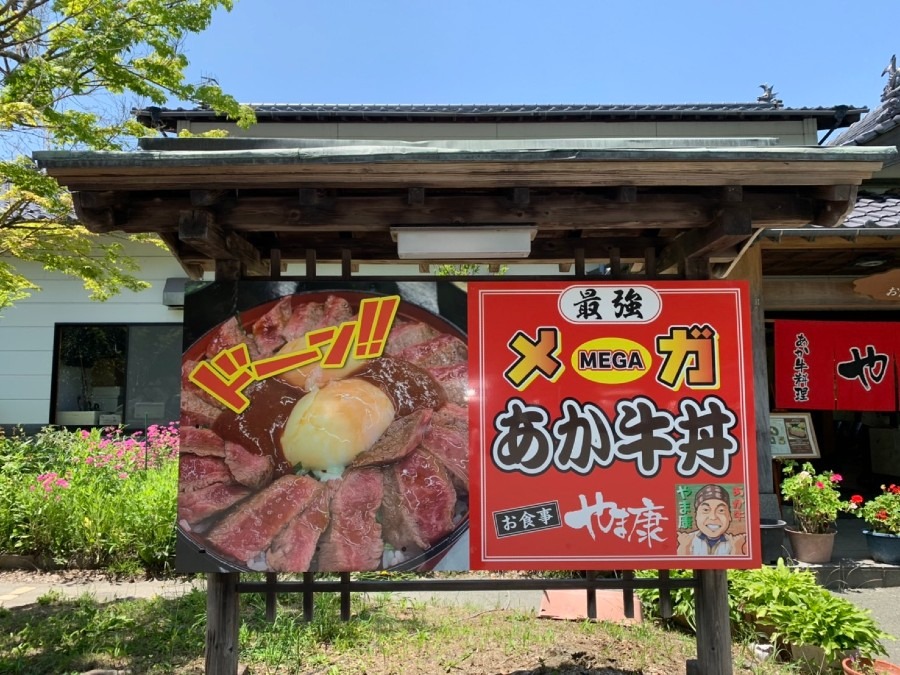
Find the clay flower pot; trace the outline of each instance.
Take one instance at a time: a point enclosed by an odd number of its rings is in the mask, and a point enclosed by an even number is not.
[[[827,563],[831,560],[836,532],[835,530],[822,534],[815,534],[797,531],[787,528],[785,530],[788,536],[793,552],[794,558],[799,561],[809,563]]]
[[[852,658],[846,658],[841,661],[842,668],[845,675],[900,675],[900,666],[895,665],[885,661],[865,658]]]

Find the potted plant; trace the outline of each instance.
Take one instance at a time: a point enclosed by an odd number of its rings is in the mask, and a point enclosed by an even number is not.
[[[839,512],[852,510],[856,507],[852,502],[842,500],[838,486],[843,477],[828,470],[817,474],[809,461],[803,464],[799,472],[795,461],[787,461],[783,470],[785,476],[781,484],[781,494],[792,503],[796,529],[785,528],[796,559],[803,562],[814,563],[827,563],[831,558],[836,530],[834,524]]]
[[[900,666],[895,665],[885,661],[859,656],[852,656],[842,660],[841,665],[845,675],[900,675]]]
[[[813,673],[824,673],[840,667],[843,660],[859,654],[870,656],[886,654],[882,641],[891,637],[880,630],[869,612],[820,587],[814,592],[804,593],[798,601],[777,603],[768,608],[767,619],[775,628],[771,641],[790,645],[792,660],[798,662],[802,672]]]
[[[870,554],[875,561],[890,564],[900,564],[900,485],[881,485],[882,493],[873,499],[866,501],[859,495],[852,496],[850,501],[856,507],[855,511],[856,515],[864,520],[870,529],[863,531],[866,537]]]

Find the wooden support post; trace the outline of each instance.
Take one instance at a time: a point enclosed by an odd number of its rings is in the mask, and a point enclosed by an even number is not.
[[[314,580],[314,575],[310,572],[303,572],[303,609],[304,621],[311,622],[314,617],[314,590],[313,586]]]
[[[596,588],[592,586],[587,589],[587,603],[586,601],[587,618],[593,620],[597,618],[597,605]],[[586,578],[591,582],[595,581],[598,574],[594,571],[586,571]]]
[[[585,276],[585,252],[584,248],[575,248],[575,277],[582,278]]]
[[[623,611],[625,618],[631,619],[635,617],[634,598],[634,589],[632,583],[635,577],[634,572],[635,571],[629,570],[623,572]]]
[[[270,258],[269,262],[270,270],[270,277],[273,279],[279,279],[282,271],[281,252],[279,248],[273,248],[270,252]]]
[[[239,596],[236,589],[239,573],[209,573],[207,577],[207,620],[205,666],[205,675],[235,675],[238,671],[239,645]]]
[[[760,517],[777,519],[781,517],[779,501],[774,491],[773,470],[773,459],[771,454],[769,417],[770,403],[769,399],[765,335],[764,312],[762,301],[763,290],[761,250],[757,244],[748,249],[734,267],[729,278],[747,280],[749,284],[750,316],[750,325],[752,345],[754,398],[753,404],[755,412],[756,429],[757,467],[759,490],[759,505]]]
[[[271,587],[266,590],[265,596],[266,600],[266,621],[273,624],[276,618],[277,600],[277,594]],[[273,585],[277,583],[278,576],[277,573],[266,573],[266,581],[267,585]]]
[[[660,570],[658,576],[659,580],[663,583],[659,590],[659,606],[660,616],[665,619],[670,619],[674,614],[671,593],[670,589],[667,584],[670,578],[670,574],[669,570]]]
[[[340,573],[340,617],[342,621],[349,621],[351,616],[351,611],[350,574],[346,572]]]
[[[240,577],[239,573],[208,573],[207,578],[207,620],[205,666],[205,675],[236,675],[238,671],[239,647],[239,611],[240,603],[237,585]],[[238,282],[242,275],[242,266],[240,261],[232,259],[216,259],[215,264],[216,281]]]
[[[306,267],[305,271],[307,280],[314,280],[316,277],[316,268],[317,258],[315,249],[306,249]]]
[[[695,591],[697,660],[687,662],[687,675],[733,675],[728,597],[727,572],[723,570],[695,570],[694,574],[697,581]]]

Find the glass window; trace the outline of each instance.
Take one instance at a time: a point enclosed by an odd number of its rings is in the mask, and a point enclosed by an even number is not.
[[[125,425],[140,427],[177,420],[179,413],[182,326],[177,324],[151,325],[57,325],[57,355],[54,373],[55,380],[54,423],[62,425]]]

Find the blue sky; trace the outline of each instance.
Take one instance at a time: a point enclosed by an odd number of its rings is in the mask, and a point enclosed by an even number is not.
[[[555,3],[528,0],[237,0],[232,13],[219,12],[207,32],[186,40],[191,79],[213,75],[223,87],[243,102],[366,103],[670,103],[755,101],[763,82],[771,83],[787,107],[850,105],[876,107],[886,79],[879,76],[894,52],[900,52],[896,8],[882,1],[855,5],[831,0],[723,1],[614,2],[605,0],[559,0]]]

